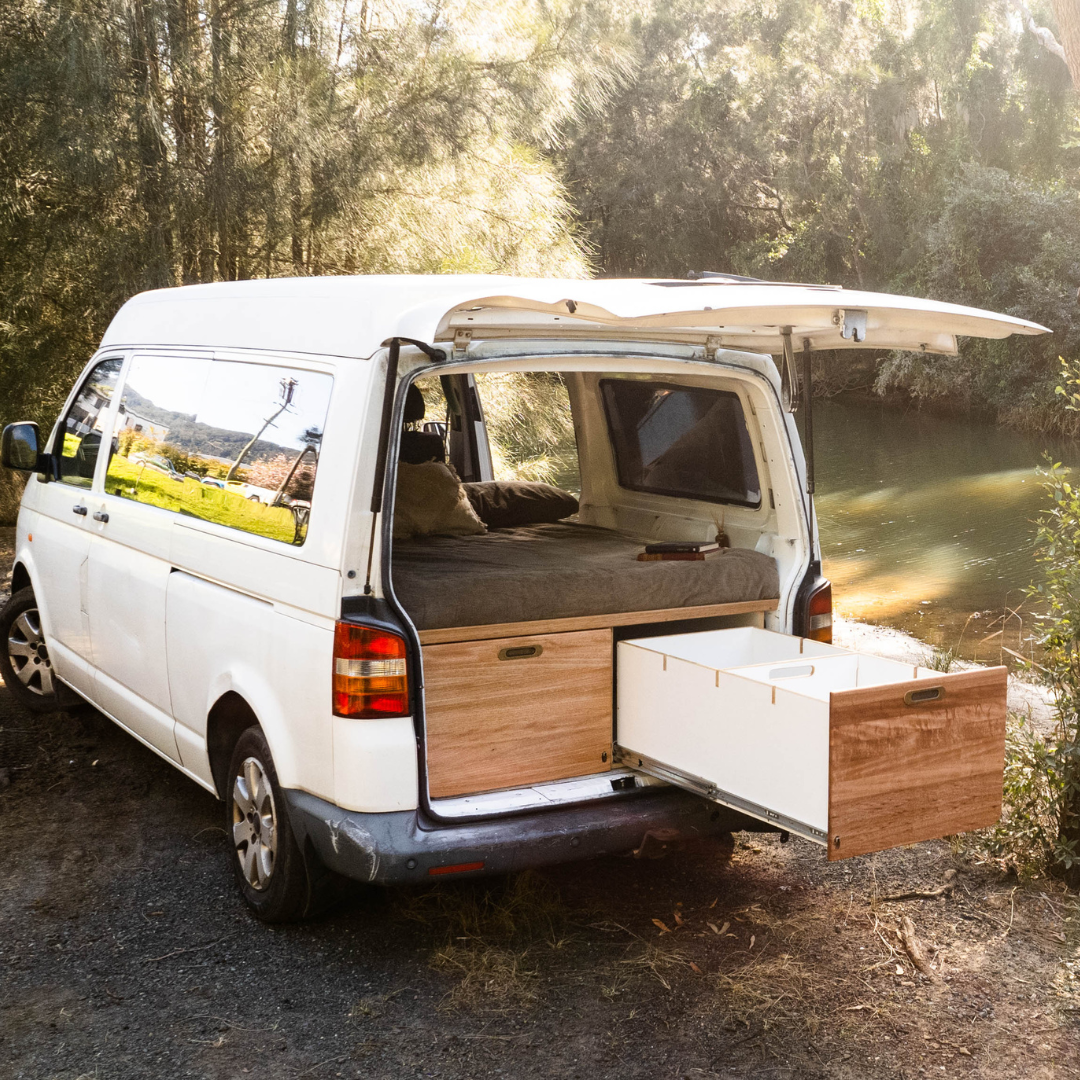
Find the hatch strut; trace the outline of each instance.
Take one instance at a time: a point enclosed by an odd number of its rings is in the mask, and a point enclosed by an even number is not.
[[[812,413],[812,377],[811,360],[812,356],[810,339],[804,337],[802,355],[802,377],[805,412],[804,429],[805,433],[806,481],[806,489],[808,494],[813,496],[815,489],[813,428]]]

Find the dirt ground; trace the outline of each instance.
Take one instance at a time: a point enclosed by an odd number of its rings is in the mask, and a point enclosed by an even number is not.
[[[730,861],[715,847],[673,854],[662,860],[608,859],[508,878],[447,883],[434,888],[357,892],[332,914],[309,925],[269,929],[248,917],[233,887],[219,803],[96,713],[31,718],[0,688],[0,779],[0,1078],[119,1080],[123,1078],[480,1077],[651,1078],[1080,1077],[1080,907],[1053,882],[1020,882],[975,858],[961,843],[936,842],[830,865],[813,844],[740,834]],[[909,916],[929,962],[917,972],[896,931]],[[889,900],[896,893],[933,890],[951,879],[954,889],[941,899]],[[0,559],[10,547],[10,530],[0,531]]]

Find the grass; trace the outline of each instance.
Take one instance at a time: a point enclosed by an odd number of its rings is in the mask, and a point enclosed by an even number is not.
[[[273,507],[246,498],[240,494],[206,485],[190,478],[175,478],[116,454],[110,462],[106,482],[106,492],[289,544],[302,543],[306,525],[297,542],[295,522],[291,510],[282,506]]]
[[[501,879],[446,884],[422,893],[403,891],[394,907],[399,918],[425,925],[439,943],[432,953],[431,967],[453,977],[454,982],[441,1003],[441,1008],[500,1013],[531,1005],[539,999],[539,974],[534,959],[541,952],[561,949],[567,942],[567,913],[557,890],[547,879],[528,871]]]

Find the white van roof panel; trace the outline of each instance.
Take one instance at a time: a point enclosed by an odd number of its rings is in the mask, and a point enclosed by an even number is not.
[[[790,327],[796,350],[808,339],[813,349],[895,348],[955,354],[957,336],[1001,338],[1050,332],[1036,323],[983,310],[890,294],[846,290],[837,287],[716,280],[613,279],[595,280],[516,278],[491,275],[373,276],[284,278],[199,285],[141,293],[122,306],[105,333],[103,346],[146,345],[243,348],[367,358],[394,335],[430,342],[452,340],[458,331],[471,331],[476,338],[584,337],[674,341],[775,354],[782,351],[781,327]]]

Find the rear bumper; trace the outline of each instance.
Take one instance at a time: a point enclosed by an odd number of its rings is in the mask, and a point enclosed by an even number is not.
[[[461,876],[495,874],[630,851],[640,846],[647,831],[673,830],[665,839],[693,839],[746,828],[762,829],[759,822],[680,790],[664,789],[596,803],[450,826],[425,821],[418,812],[368,813],[346,811],[305,792],[285,791],[293,827],[302,846],[308,840],[327,867],[345,877],[377,884],[432,881],[432,868],[482,862],[483,868]]]

